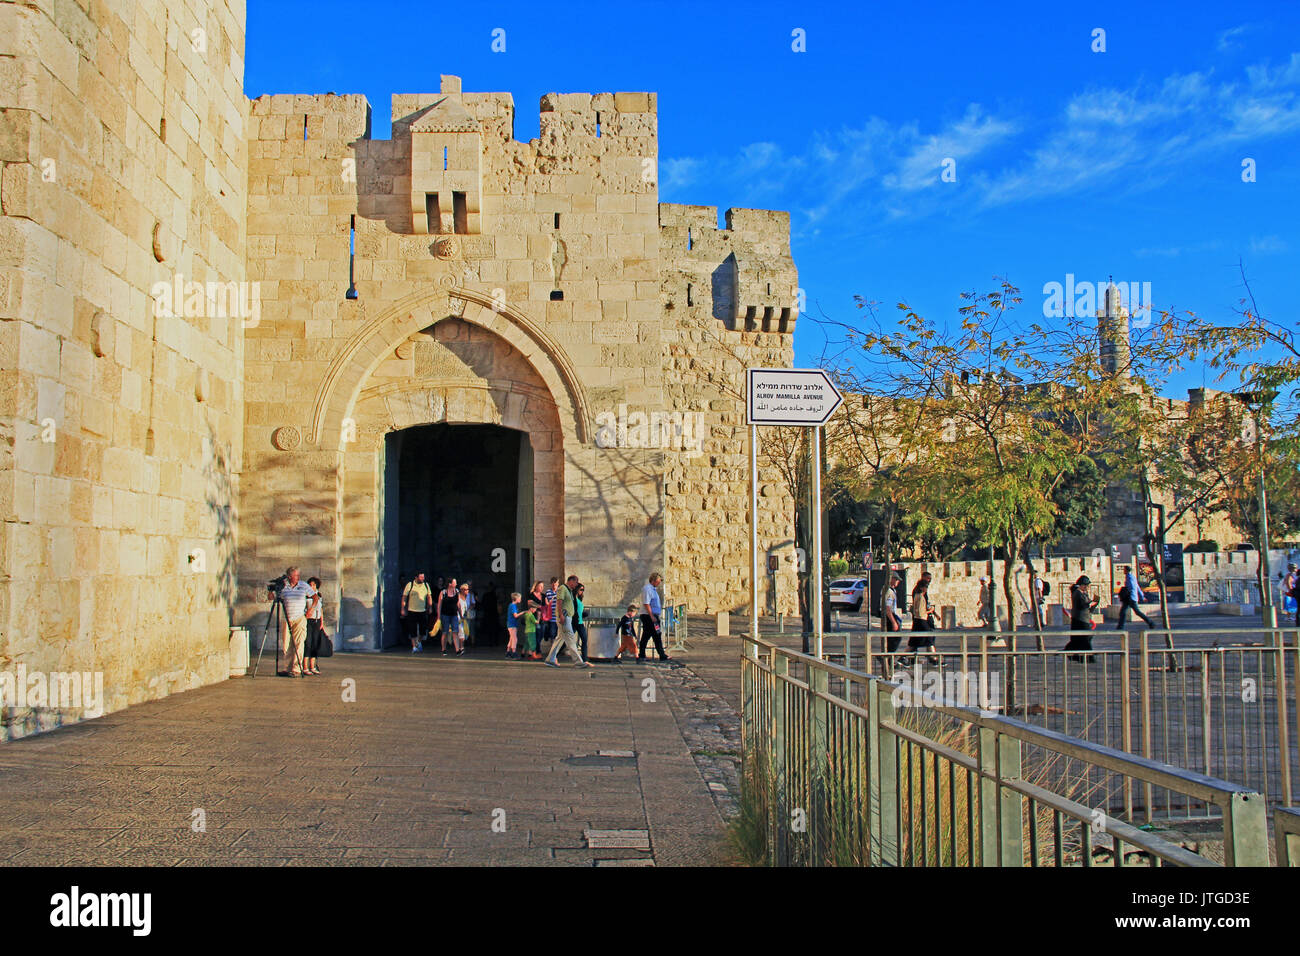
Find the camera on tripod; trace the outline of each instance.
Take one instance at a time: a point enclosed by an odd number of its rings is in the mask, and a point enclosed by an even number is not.
[[[283,574],[277,578],[268,581],[267,588],[268,595],[279,595],[282,590],[287,584],[287,574]]]

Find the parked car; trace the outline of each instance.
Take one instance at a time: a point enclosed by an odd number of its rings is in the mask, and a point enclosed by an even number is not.
[[[844,578],[833,581],[830,586],[830,605],[835,606],[850,606],[854,612],[860,611],[863,603],[863,596],[868,583],[865,578]]]

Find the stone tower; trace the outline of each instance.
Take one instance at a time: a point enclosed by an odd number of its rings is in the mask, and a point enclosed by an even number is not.
[[[1105,290],[1102,308],[1097,311],[1098,329],[1100,348],[1100,362],[1103,371],[1106,375],[1128,377],[1131,362],[1129,320],[1129,313],[1122,301],[1120,290],[1111,281]]]

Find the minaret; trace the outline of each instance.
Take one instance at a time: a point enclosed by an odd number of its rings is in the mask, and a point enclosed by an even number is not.
[[[1098,310],[1097,314],[1100,345],[1099,357],[1103,372],[1108,375],[1127,377],[1131,360],[1129,330],[1129,315],[1121,300],[1120,291],[1111,280],[1105,290],[1103,308]]]

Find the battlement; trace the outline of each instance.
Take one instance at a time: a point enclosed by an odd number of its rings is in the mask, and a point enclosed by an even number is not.
[[[348,142],[371,137],[371,108],[364,94],[285,94],[265,95],[251,101],[247,136],[251,140],[342,140]]]
[[[725,214],[726,228],[717,227],[717,207],[660,203],[659,210],[661,252],[675,260],[688,286],[686,298],[693,301],[696,287],[703,289],[706,276],[714,315],[734,330],[793,333],[798,304],[797,273],[789,249],[789,214],[783,211],[729,208]]]

